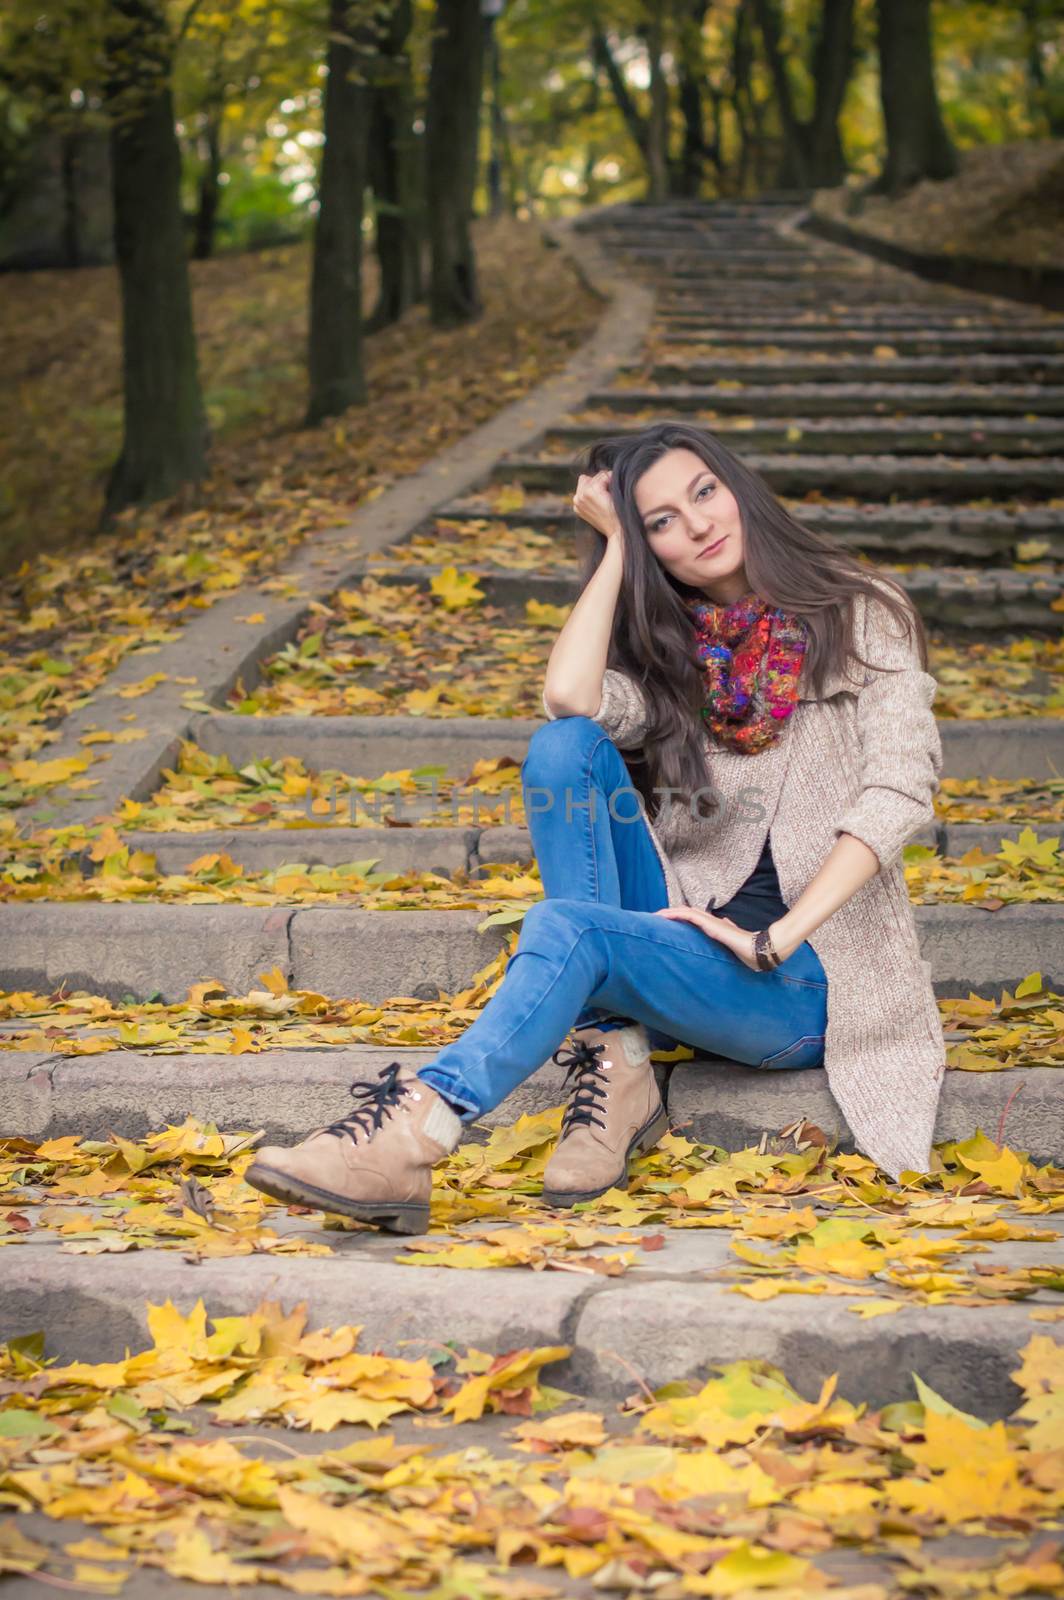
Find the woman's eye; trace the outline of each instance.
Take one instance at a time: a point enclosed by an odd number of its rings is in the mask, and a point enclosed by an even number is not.
[[[663,515],[648,526],[648,533],[655,533],[663,528],[667,523],[669,519],[668,515]],[[710,481],[696,492],[696,501],[706,494],[712,493],[717,486],[715,481]]]

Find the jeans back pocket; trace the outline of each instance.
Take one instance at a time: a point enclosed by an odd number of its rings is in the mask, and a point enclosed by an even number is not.
[[[804,1035],[785,1048],[764,1058],[758,1065],[763,1068],[773,1069],[782,1068],[804,1068],[821,1067],[824,1063],[824,1050],[825,1034],[818,1035]]]

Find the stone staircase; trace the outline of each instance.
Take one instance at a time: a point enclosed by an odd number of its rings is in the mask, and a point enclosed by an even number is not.
[[[702,421],[734,446],[806,520],[898,574],[931,627],[949,641],[993,641],[1014,631],[1056,637],[1062,620],[1064,529],[1064,319],[934,287],[796,232],[794,207],[681,205],[655,212],[615,206],[577,227],[570,247],[627,279],[597,350],[521,413],[521,428],[480,429],[478,446],[375,511],[356,539],[321,540],[293,566],[291,593],[270,592],[254,646],[234,646],[224,607],[150,662],[125,662],[115,681],[197,662],[208,708],[190,712],[162,694],[150,756],[126,746],[93,799],[149,798],[184,737],[237,765],[295,755],[309,767],[370,775],[437,764],[460,780],[484,757],[522,758],[541,716],[282,714],[233,707],[270,679],[270,660],[301,636],[310,602],[369,585],[428,585],[447,563],[421,559],[420,536],[459,538],[500,626],[521,628],[527,600],[566,605],[576,594],[569,500],[573,452],[592,438],[672,415]],[[340,906],[27,902],[8,905],[0,981],[5,989],[87,988],[106,995],[177,1000],[208,975],[240,994],[277,966],[293,987],[374,1001],[402,995],[430,999],[465,988],[505,943],[500,927],[480,928],[487,910],[380,912]],[[1,1131],[33,1136],[71,1132],[136,1134],[187,1114],[294,1138],[337,1113],[347,1083],[395,1058],[422,1065],[432,1050],[358,1048],[187,1057],[121,1052],[77,1058],[0,1055]],[[232,828],[191,833],[125,832],[171,872],[208,851],[223,850],[250,871],[292,861],[338,864],[372,857],[391,869],[485,874],[493,864],[531,861],[527,829],[512,824],[429,825],[423,812],[400,827]],[[1036,969],[1058,987],[1064,979],[1064,905],[1024,903],[989,914],[971,905],[919,905],[916,920],[938,993],[995,995]],[[805,1073],[765,1073],[702,1059],[672,1071],[669,1108],[694,1136],[738,1148],[805,1115],[848,1138],[830,1096]],[[947,777],[1051,777],[1064,771],[1064,717],[942,720]],[[1033,1066],[1009,1115],[1008,1141],[1047,1161],[1064,1147],[1064,1077]],[[995,1128],[1018,1075],[948,1073],[938,1138]],[[486,523],[549,534],[551,555],[531,573],[485,559]],[[724,1344],[742,1354],[753,1324],[770,1313],[776,1350],[808,1313],[783,1304],[736,1308]],[[496,1124],[557,1102],[560,1074],[549,1062],[486,1120]],[[954,855],[1020,832],[1015,824],[936,824],[925,840]],[[76,1279],[97,1311],[137,1276],[122,1257]],[[872,1371],[889,1336],[877,1322],[848,1329]],[[230,1283],[229,1304],[253,1297],[260,1280],[246,1261]],[[329,1263],[302,1263],[298,1275],[324,1296]],[[951,1359],[979,1338],[974,1320],[957,1320]],[[1002,1321],[987,1334],[996,1349],[1013,1346]],[[652,1306],[632,1287],[633,1316],[651,1318]],[[690,1308],[693,1330],[712,1309],[705,1296]],[[529,667],[532,698],[538,704],[543,670]],[[833,1334],[812,1364],[831,1367]],[[84,802],[58,808],[58,820],[84,814]],[[537,1333],[554,1312],[528,1313]]]

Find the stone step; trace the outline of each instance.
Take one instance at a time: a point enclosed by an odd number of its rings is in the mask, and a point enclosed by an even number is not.
[[[307,1305],[309,1328],[360,1325],[360,1349],[407,1357],[422,1344],[438,1346],[443,1330],[452,1344],[500,1354],[521,1347],[565,1346],[572,1356],[545,1369],[545,1382],[600,1402],[618,1402],[638,1386],[707,1378],[712,1368],[751,1354],[780,1368],[799,1392],[810,1398],[836,1373],[839,1394],[874,1407],[913,1399],[911,1372],[962,1409],[992,1420],[1012,1414],[1020,1397],[1011,1377],[1033,1332],[1031,1303],[907,1305],[890,1317],[861,1318],[852,1313],[863,1303],[856,1295],[784,1295],[765,1304],[729,1291],[721,1269],[735,1264],[727,1230],[667,1230],[664,1246],[615,1279],[575,1272],[404,1267],[396,1259],[401,1241],[373,1232],[324,1234],[335,1254],[325,1257],[255,1255],[198,1261],[192,1271],[179,1250],[149,1249],[90,1257],[61,1253],[55,1240],[32,1238],[5,1253],[5,1334],[12,1337],[47,1328],[50,1358],[116,1360],[149,1344],[145,1307],[170,1301],[184,1314],[201,1297],[213,1317],[249,1314],[265,1300]],[[989,1246],[980,1263],[1040,1265],[1058,1255],[1048,1245]],[[269,1219],[276,1232],[316,1232],[314,1216],[288,1217],[280,1210]],[[1049,1291],[1039,1291],[1038,1304],[1051,1304]]]
[[[865,414],[845,418],[805,417],[798,413],[775,422],[758,418],[752,427],[726,417],[712,422],[712,432],[734,450],[823,455],[851,451],[858,455],[1011,456],[1059,456],[1064,453],[1064,417],[922,416],[910,419]],[[562,420],[545,430],[542,442],[549,448],[580,448],[608,434],[621,436],[641,432],[645,422],[623,420],[606,412],[572,421]],[[660,403],[655,421],[672,421],[669,406]]]
[[[505,820],[513,811],[513,796],[508,810],[503,796],[484,796],[474,804],[475,819],[467,825],[450,826],[438,819],[454,815],[453,803],[432,805],[432,796],[400,796],[362,797],[351,793],[334,803],[335,820],[328,825],[291,828],[221,827],[193,831],[123,830],[121,836],[129,850],[152,853],[160,874],[180,873],[203,854],[224,853],[248,872],[270,871],[288,863],[335,866],[370,859],[389,871],[470,872],[487,877],[487,863],[531,863],[533,855],[528,827]],[[996,854],[1003,839],[1015,840],[1027,826],[1041,839],[1064,837],[1064,823],[1014,821],[998,823],[932,824],[909,842],[925,844],[945,855],[960,856],[974,847]],[[394,819],[388,826],[354,825],[357,818]],[[493,822],[489,815],[502,805],[502,821]],[[472,789],[459,797],[467,804],[475,803]],[[435,815],[431,825],[423,819]]]
[[[676,360],[652,356],[649,374],[644,367],[622,368],[621,381],[627,373],[639,382],[649,375],[655,383],[711,384],[722,378],[761,384],[837,382],[878,383],[887,378],[896,382],[931,384],[965,382],[969,384],[1031,384],[1060,385],[1064,376],[1064,355],[1005,355],[901,356],[888,360],[864,359],[859,356],[824,357],[819,359],[797,355],[789,357],[723,357],[718,360]]]
[[[296,756],[314,771],[379,772],[438,764],[457,777],[465,777],[477,760],[506,756],[523,761],[532,734],[546,719],[514,718],[457,718],[345,716],[251,716],[225,712],[197,713],[190,719],[188,736],[211,755],[227,754],[237,767],[255,760]],[[944,777],[1053,778],[1064,769],[1064,718],[940,719]],[[152,789],[131,793],[131,799],[148,799]]]
[[[732,291],[724,299],[661,285],[655,297],[654,322],[666,325],[680,318],[709,327],[730,326],[755,328],[765,325],[796,327],[835,325],[842,327],[986,328],[1064,329],[1062,314],[1000,301],[962,299],[953,294],[914,300],[898,293],[896,285],[880,299],[867,296],[851,303],[845,298],[831,299],[827,294],[783,315],[776,303],[764,301],[755,291]]]
[[[1064,571],[1055,571],[1049,563],[1031,570],[967,565],[899,568],[881,564],[879,569],[898,578],[930,624],[963,632],[998,631],[1005,627],[1059,630],[1058,612],[1052,609],[1064,592]],[[518,620],[524,618],[528,599],[563,606],[574,603],[580,591],[576,575],[517,572],[467,565],[462,571],[474,575],[491,604]],[[376,567],[373,574],[381,584],[418,585],[425,589],[442,568],[411,563],[392,570]]]
[[[738,284],[745,292],[755,274],[758,287],[770,294],[775,290],[787,294],[806,285],[820,284],[824,292],[845,296],[851,284],[860,285],[868,279],[857,263],[851,269],[839,260],[828,265],[812,252],[776,252],[769,259],[760,249],[748,250],[730,246],[721,251],[703,250],[684,259],[677,251],[664,255],[623,245],[626,265],[673,287],[700,289],[709,297],[727,299],[729,288]]]
[[[897,329],[889,333],[835,328],[828,326],[821,330],[798,328],[717,329],[703,324],[689,328],[666,327],[661,334],[665,342],[682,350],[689,345],[719,345],[737,349],[777,347],[798,352],[826,351],[846,356],[888,345],[897,355],[920,356],[935,354],[968,355],[994,351],[1016,354],[1064,354],[1064,328],[1043,330],[978,327],[968,330]]]
[[[712,201],[673,199],[654,207],[651,213],[642,202],[624,202],[610,205],[578,219],[575,225],[578,231],[589,231],[597,235],[615,230],[629,229],[637,239],[645,236],[648,224],[652,219],[655,231],[670,237],[682,230],[703,237],[707,232],[718,233],[733,227],[764,231],[769,238],[779,237],[773,230],[791,213],[797,221],[804,210],[808,197],[804,193],[769,191],[750,199],[726,198]]]
[[[923,307],[915,310],[899,304],[853,310],[822,307],[784,318],[770,311],[759,311],[754,302],[741,310],[732,309],[732,303],[707,305],[703,299],[686,299],[680,296],[660,295],[657,302],[651,334],[658,330],[668,333],[679,328],[705,331],[711,338],[735,330],[776,334],[802,333],[852,333],[874,335],[877,341],[895,331],[906,337],[952,333],[974,335],[982,331],[1005,334],[1012,330],[1032,333],[1053,332],[1064,337],[1064,318],[1018,308],[1005,314],[981,307],[976,311],[955,307]]]
[[[939,561],[953,557],[975,562],[1012,557],[1020,543],[1034,539],[1047,544],[1045,555],[1057,560],[1064,556],[1064,512],[1051,508],[974,505],[940,506],[902,503],[849,505],[791,499],[788,506],[806,527],[829,535],[848,548],[870,554],[884,553],[905,560],[916,557]],[[464,495],[441,508],[438,516],[450,519],[486,519],[514,526],[556,527],[567,523],[570,531],[576,522],[569,493],[533,492],[515,509],[496,509],[491,499],[481,494]]]
[[[711,233],[698,238],[647,239],[635,233],[609,234],[610,242],[635,264],[661,268],[654,274],[665,281],[677,276],[685,277],[722,266],[749,267],[771,274],[775,270],[785,271],[793,266],[806,270],[819,264],[822,255],[805,236],[790,240],[767,230],[752,236],[747,230],[727,230],[730,235]],[[837,252],[836,258],[843,268],[847,257]]]
[[[279,966],[293,987],[378,1002],[392,997],[462,990],[505,944],[499,925],[479,929],[493,908],[446,911],[369,911],[338,905],[254,905],[134,902],[12,902],[4,909],[8,940],[0,957],[0,989],[50,993],[62,983],[68,990],[87,989],[113,999],[158,995],[167,1002],[184,999],[190,985],[212,976],[236,994],[262,984],[258,975]],[[1055,988],[1064,982],[1064,905],[1026,902],[991,912],[964,905],[918,905],[914,909],[923,954],[931,963],[937,992],[995,994],[1037,970]]]
[[[913,456],[757,454],[742,452],[745,465],[764,477],[778,495],[800,495],[815,491],[828,495],[868,495],[882,500],[896,494],[936,496],[940,501],[965,501],[980,497],[996,499],[1056,496],[1064,492],[1064,460],[1033,457],[988,459]],[[500,456],[490,475],[489,482],[517,482],[532,490],[550,490],[560,493],[575,486],[579,464],[567,455]]]
[[[102,1139],[112,1132],[131,1139],[190,1116],[225,1127],[263,1128],[267,1140],[291,1141],[334,1119],[352,1080],[372,1077],[394,1059],[417,1069],[436,1059],[434,1049],[358,1044],[314,1049],[273,1048],[240,1054],[152,1054],[123,1049],[77,1057],[4,1051],[0,1054],[0,1137],[52,1138],[77,1130],[84,1139]],[[673,1124],[695,1139],[729,1149],[744,1149],[804,1118],[839,1138],[839,1148],[854,1149],[853,1138],[820,1070],[764,1070],[699,1052],[692,1060],[658,1067]],[[969,1138],[979,1127],[993,1138],[1010,1096],[1022,1085],[1007,1113],[1007,1142],[1041,1162],[1057,1160],[1064,1145],[1064,1070],[1036,1066],[993,1072],[946,1071],[935,1133],[936,1140]],[[478,1120],[483,1127],[500,1127],[560,1104],[565,1099],[564,1069],[549,1058],[498,1106]]]
[[[1064,386],[1001,385],[986,388],[944,384],[935,386],[880,382],[864,384],[807,383],[791,386],[742,385],[735,388],[678,384],[658,388],[614,387],[588,395],[586,407],[607,412],[645,411],[652,408],[663,415],[701,411],[743,415],[763,421],[768,418],[876,419],[896,423],[909,416],[944,418],[957,427],[957,419],[1044,418],[1064,416]]]
[[[837,274],[822,272],[814,278],[763,281],[735,280],[717,285],[692,285],[689,281],[661,278],[654,280],[643,270],[638,277],[655,282],[656,309],[680,305],[704,312],[709,316],[747,311],[759,317],[786,317],[789,313],[811,310],[821,313],[838,309],[850,313],[868,310],[876,314],[896,310],[902,315],[955,313],[966,308],[972,316],[982,315],[990,305],[990,314],[1004,314],[1000,300],[993,306],[985,299],[961,299],[955,290],[935,290],[904,273],[889,277],[875,273],[843,280]],[[1030,318],[1030,312],[1019,310],[1020,321]]]
[[[623,253],[625,268],[640,279],[681,292],[687,291],[704,297],[707,311],[717,304],[727,305],[733,293],[748,294],[752,278],[767,300],[788,300],[820,282],[825,293],[841,300],[847,300],[851,287],[861,286],[867,281],[864,274],[827,268],[819,260],[796,253],[778,253],[770,261],[759,251],[700,252],[698,257],[685,262],[676,255],[662,261],[635,251],[628,246],[612,246]]]

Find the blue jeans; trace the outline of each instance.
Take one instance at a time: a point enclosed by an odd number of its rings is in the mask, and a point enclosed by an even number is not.
[[[822,1067],[827,1005],[827,975],[807,941],[769,974],[754,970],[695,925],[654,915],[668,904],[664,874],[622,755],[602,728],[591,718],[571,715],[547,723],[534,732],[521,770],[526,813],[546,897],[529,908],[501,984],[474,1023],[417,1074],[448,1099],[466,1122],[492,1109],[557,1051],[573,1027],[645,1024],[652,1049],[671,1050],[677,1042],[758,1067]]]

